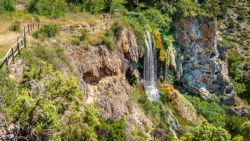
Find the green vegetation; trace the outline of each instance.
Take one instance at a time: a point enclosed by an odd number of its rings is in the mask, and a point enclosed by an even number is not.
[[[121,141],[125,140],[125,122],[124,120],[118,121],[114,121],[107,119],[102,119],[100,120],[101,124],[97,127],[96,126],[96,130],[98,134],[98,140],[103,141],[111,141],[109,140]]]
[[[196,127],[192,130],[179,139],[182,141],[202,141],[200,140],[209,141],[211,140],[216,141],[230,141],[231,139],[231,135],[224,129],[220,127],[216,127],[212,125],[205,123],[204,123],[201,125]]]
[[[52,18],[57,18],[61,16],[63,16],[66,11],[66,6],[67,6],[65,1],[63,0],[32,0],[28,8],[29,12],[34,13],[35,13],[46,16]]]
[[[147,116],[148,117],[149,117],[154,124],[154,129],[155,129],[152,134],[154,134],[157,129],[161,129],[162,130],[167,134],[167,138],[172,139],[173,139],[173,135],[172,134],[169,130],[169,124],[176,124],[176,126],[178,126],[178,122],[177,120],[168,106],[165,102],[158,101],[155,101],[151,102],[148,98],[144,90],[138,86],[135,85],[133,88],[132,92],[129,95],[130,101],[137,102],[139,105],[143,110]],[[169,123],[169,117],[172,117],[174,123]],[[166,98],[163,94],[161,98],[162,100],[163,101],[164,101],[163,99]],[[140,135],[141,136],[143,137],[144,136]],[[166,99],[165,100],[166,102]],[[164,103],[166,104],[163,104]]]
[[[16,22],[13,22],[9,28],[10,31],[19,32],[21,31],[20,24],[20,22],[18,21],[14,21]]]
[[[59,28],[56,24],[45,24],[37,31],[31,34],[36,39],[31,48],[25,48],[20,57],[25,61],[25,66],[21,80],[18,83],[8,77],[8,73],[4,70],[0,70],[0,96],[4,95],[0,111],[7,113],[9,121],[22,126],[22,134],[29,140],[79,140],[94,141],[101,140],[105,141],[120,140],[126,140],[127,130],[126,117],[119,121],[103,118],[100,117],[98,108],[93,105],[87,105],[84,101],[84,95],[79,89],[79,81],[73,76],[74,72],[70,62],[65,55],[64,50],[57,45],[48,43],[46,38],[60,37]],[[80,46],[96,46],[100,45],[105,46],[111,51],[115,51],[115,44],[124,28],[132,30],[135,34],[139,50],[143,52],[145,45],[145,30],[151,33],[158,57],[157,60],[164,65],[169,59],[171,53],[175,54],[174,26],[175,22],[183,18],[204,18],[225,19],[225,29],[232,33],[242,25],[238,21],[245,22],[249,14],[244,8],[236,7],[238,17],[235,19],[231,17],[224,17],[227,9],[233,7],[236,1],[230,0],[216,0],[206,1],[182,0],[178,1],[174,0],[31,0],[27,1],[21,0],[16,1],[6,0],[0,0],[0,5],[1,21],[4,21],[6,16],[9,23],[5,25],[12,31],[17,32],[21,31],[20,26],[28,22],[33,22],[56,23],[65,24],[70,16],[74,16],[68,23],[96,25],[102,15],[101,14],[109,12],[113,19],[107,19],[107,28],[111,22],[113,26],[104,32],[97,30],[93,36],[86,28],[82,29],[80,36],[72,36],[71,43]],[[161,93],[160,101],[153,102],[149,100],[142,87],[135,85],[129,95],[129,100],[127,104],[130,113],[132,104],[138,104],[145,114],[153,123],[152,130],[148,128],[146,123],[142,123],[146,134],[136,127],[131,133],[135,140],[148,140],[147,136],[150,135],[156,140],[174,140],[171,132],[169,128],[171,124],[176,124],[176,130],[180,140],[187,141],[213,140],[218,141],[241,141],[250,139],[250,126],[249,119],[245,117],[233,116],[226,113],[228,107],[215,101],[204,101],[197,97],[185,95],[192,105],[187,102],[191,108],[191,112],[196,112],[208,121],[200,125],[193,124],[180,117],[177,113],[175,108],[185,107],[180,102],[176,102],[174,107],[166,101],[176,95],[168,95],[166,91]],[[241,39],[232,39],[223,34],[223,45],[229,49],[228,60],[229,74],[234,86],[234,91],[242,98],[246,100],[250,103],[249,92],[250,94],[250,67],[249,62],[235,48],[235,42],[243,46],[242,50],[248,50],[247,44],[244,42],[249,34],[242,29],[242,34],[240,34]],[[168,83],[174,83],[175,78],[172,74],[168,74],[167,79]],[[21,10],[15,7],[19,2],[26,5]],[[111,97],[112,93],[105,91],[104,96]],[[80,23],[78,17],[85,17],[83,23]],[[158,139],[158,131],[161,131],[163,137]],[[182,95],[178,93],[179,99],[186,100]],[[95,19],[87,19],[91,13]],[[173,118],[170,124],[169,119],[170,115]],[[40,41],[46,41],[46,42],[34,44]],[[7,31],[1,30],[2,34]],[[64,38],[57,43],[63,42]]]
[[[244,117],[232,116],[227,116],[226,118],[226,122],[225,129],[227,129],[230,133],[231,135],[235,137],[240,135],[242,134],[241,130],[243,123],[248,121],[248,118]]]
[[[57,25],[47,24],[45,25],[43,25],[39,30],[34,32],[32,35],[34,38],[45,37],[46,37],[50,38],[55,36],[59,31],[59,29]]]
[[[15,11],[15,8],[12,2],[12,0],[1,0],[0,3],[0,12],[2,12],[9,11],[7,12]]]
[[[113,121],[100,118],[98,110],[94,107],[83,103],[83,97],[79,90],[79,84],[73,76],[67,76],[67,77],[60,72],[54,70],[52,66],[44,61],[37,59],[36,62],[25,67],[21,84],[15,91],[19,91],[18,96],[10,89],[6,89],[4,98],[5,110],[7,113],[10,120],[15,123],[21,126],[27,135],[28,139],[33,140],[94,140],[108,140],[113,139],[120,140],[124,140],[125,136],[125,125],[124,121]],[[11,83],[2,71],[0,74],[5,76],[0,78],[12,87],[13,87]]]
[[[209,123],[211,123],[216,126],[219,126],[224,127],[225,125],[225,113],[224,106],[219,104],[215,102],[210,102],[204,101],[199,98],[195,96],[193,96],[185,95],[185,96],[194,106],[197,110],[198,113],[202,115],[207,119]]]
[[[235,91],[241,98],[246,99],[250,104],[249,92],[250,94],[250,64],[248,63],[244,64],[242,63],[244,59],[241,56],[237,51],[230,50],[228,56],[228,61],[229,75],[235,87]],[[245,69],[243,70],[241,69],[242,66]],[[239,67],[240,65],[241,67]]]

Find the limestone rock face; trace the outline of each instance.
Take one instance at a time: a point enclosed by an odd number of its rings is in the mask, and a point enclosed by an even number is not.
[[[191,19],[185,18],[180,21],[176,24],[175,39],[177,43],[178,65],[178,73],[180,77],[179,79],[183,84],[187,88],[191,91],[199,94],[205,99],[210,98],[211,94],[222,95],[229,95],[233,93],[233,85],[229,82],[228,72],[226,64],[226,50],[222,46],[217,44],[216,23],[212,20],[205,20]]]
[[[104,117],[116,120],[120,120],[123,115],[128,115],[128,109],[126,103],[128,100],[128,94],[130,91],[130,86],[126,79],[126,74],[131,74],[131,76],[138,76],[135,65],[138,61],[138,55],[137,44],[135,36],[133,32],[125,28],[122,31],[120,35],[114,42],[115,42],[114,48],[111,52],[106,45],[94,46],[91,47],[87,50],[81,48],[77,46],[74,46],[65,48],[68,56],[70,56],[77,69],[79,73],[79,77],[81,81],[81,89],[85,92],[86,96],[86,102],[96,104],[99,106],[101,116]]]

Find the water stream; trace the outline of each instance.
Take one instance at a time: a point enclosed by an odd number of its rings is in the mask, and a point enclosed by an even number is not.
[[[156,74],[156,67],[157,69],[155,53],[154,44],[152,41],[152,38],[149,32],[147,30],[146,32],[145,39],[146,47],[144,57],[144,85],[146,93],[150,101],[155,101],[159,99],[159,92],[156,86],[156,79],[157,81]],[[169,113],[168,118],[167,116],[167,121],[169,124],[169,129],[173,135],[173,137],[177,139],[178,138],[177,135],[176,131],[178,128],[178,121],[176,121],[173,115]]]
[[[148,97],[151,101],[154,101],[159,99],[159,94],[158,90],[156,86],[156,67],[157,69],[155,55],[154,51],[154,47],[150,33],[147,30],[145,38],[146,47],[144,59],[144,85],[146,92],[146,93]]]

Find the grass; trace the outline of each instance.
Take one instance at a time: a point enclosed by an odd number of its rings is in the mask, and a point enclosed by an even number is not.
[[[6,54],[9,49],[11,47],[8,45],[2,45],[1,43],[0,48],[0,59],[4,57],[5,57],[5,52]]]

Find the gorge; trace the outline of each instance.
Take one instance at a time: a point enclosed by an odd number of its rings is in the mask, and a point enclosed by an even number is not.
[[[250,34],[249,21],[249,4],[247,0],[219,0],[205,1],[183,0],[179,1],[173,0],[30,0],[0,0],[0,52],[0,63],[5,63],[0,69],[0,141],[24,140],[39,141],[61,140],[70,141],[201,141],[250,141],[250,123],[249,104],[250,68],[248,55],[250,50],[248,38]],[[19,48],[23,43],[15,43],[23,34],[22,27],[28,25],[24,48]],[[12,63],[6,63],[6,59],[12,59]],[[38,27],[33,29],[34,22]]]

